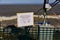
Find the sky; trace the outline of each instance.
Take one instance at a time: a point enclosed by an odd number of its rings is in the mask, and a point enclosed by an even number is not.
[[[0,0],[0,4],[43,4],[44,0]],[[49,0],[50,3],[54,2],[56,0]]]

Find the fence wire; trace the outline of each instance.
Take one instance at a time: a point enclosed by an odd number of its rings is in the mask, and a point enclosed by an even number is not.
[[[23,29],[18,29],[20,30],[14,29],[16,30],[11,30],[14,32],[9,32],[8,29],[5,31],[4,32],[2,28],[0,28],[0,40],[60,40],[60,29],[58,28],[53,28],[41,27],[33,27],[29,28],[28,26],[27,30]],[[9,30],[10,30],[10,29],[9,28]],[[29,29],[31,30],[28,30]]]

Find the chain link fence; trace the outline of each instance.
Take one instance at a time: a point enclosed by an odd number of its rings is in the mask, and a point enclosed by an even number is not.
[[[28,27],[24,29],[18,28],[17,29],[13,28],[13,30],[9,29],[10,28],[5,29],[5,32],[1,26],[0,28],[0,40],[60,40],[60,29],[58,28],[54,28],[42,27],[32,27],[30,28]]]

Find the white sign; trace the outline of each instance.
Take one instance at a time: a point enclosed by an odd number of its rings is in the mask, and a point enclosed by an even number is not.
[[[51,7],[50,4],[45,4],[45,9],[46,7],[48,11],[49,10],[53,7]]]
[[[17,23],[18,27],[29,26],[33,25],[34,23],[33,16],[33,12],[29,12],[27,13],[17,13]]]

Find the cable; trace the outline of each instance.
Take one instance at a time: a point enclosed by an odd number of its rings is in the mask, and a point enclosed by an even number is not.
[[[51,6],[54,7],[57,3],[58,5],[59,1],[55,1]]]
[[[39,13],[38,12],[44,9],[42,8],[38,9],[35,13],[38,13],[39,16]]]
[[[57,0],[56,0],[52,3],[51,4],[51,5],[55,3]]]
[[[60,0],[55,0],[58,1],[60,2]]]

